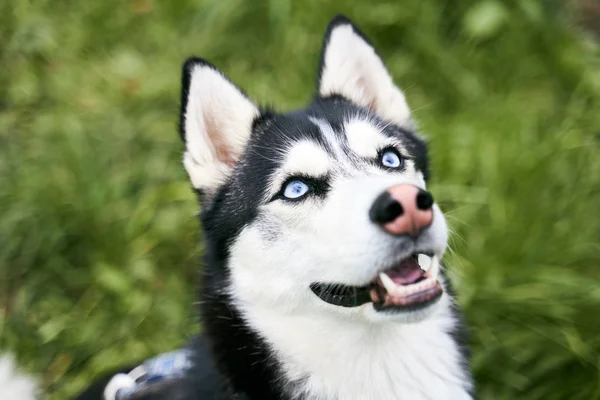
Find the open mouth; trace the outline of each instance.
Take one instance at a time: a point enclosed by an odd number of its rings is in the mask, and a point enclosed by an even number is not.
[[[322,300],[331,304],[344,307],[355,307],[372,302],[376,311],[413,311],[424,308],[436,302],[440,299],[443,289],[438,280],[439,268],[439,260],[437,256],[423,253],[414,253],[393,266],[381,272],[366,286],[353,286],[325,283],[314,283],[310,285],[311,290]]]

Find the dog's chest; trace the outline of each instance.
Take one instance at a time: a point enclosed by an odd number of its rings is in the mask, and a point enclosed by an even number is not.
[[[429,320],[418,324],[397,326],[374,326],[368,327],[313,318],[293,318],[286,322],[270,320],[263,315],[261,326],[270,333],[267,338],[284,370],[290,398],[312,400],[394,400],[399,399],[418,400],[422,399],[449,400],[471,399],[468,393],[469,383],[458,347],[448,331],[450,320],[442,318]]]

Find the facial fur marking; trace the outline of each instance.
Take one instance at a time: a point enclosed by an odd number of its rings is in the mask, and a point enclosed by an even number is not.
[[[324,139],[335,155],[337,159],[343,158],[343,151],[340,147],[339,142],[336,137],[336,134],[332,127],[328,121],[319,119],[314,117],[309,117],[309,120],[318,127]]]
[[[329,157],[322,147],[313,142],[304,140],[296,143],[288,153],[282,168],[286,172],[291,174],[296,173],[301,173],[313,176],[319,176],[326,175],[330,168],[330,161]]]
[[[278,172],[273,178],[268,193],[269,197],[273,196],[280,188],[284,181],[290,177],[297,175],[316,177],[316,178],[326,176],[331,168],[331,161],[329,156],[323,148],[314,142],[307,140],[301,140],[294,144],[284,157],[284,161],[282,166]]]
[[[406,155],[406,151],[400,147],[398,142],[383,134],[376,124],[364,119],[353,118],[346,123],[344,127],[344,131],[346,135],[350,149],[358,155],[367,158],[375,158],[380,150],[386,147],[393,146],[397,148]]]

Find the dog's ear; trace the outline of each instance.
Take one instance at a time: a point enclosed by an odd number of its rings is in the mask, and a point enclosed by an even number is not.
[[[340,95],[348,100],[366,108],[387,120],[401,126],[410,125],[410,111],[403,93],[394,83],[382,60],[368,40],[353,24],[348,18],[340,15],[335,17],[329,24],[325,36],[321,56],[318,87],[319,95],[323,97],[334,95]]]
[[[251,133],[253,121],[259,114],[259,109],[247,96],[212,65],[202,59],[192,58],[187,60],[183,66],[180,131],[185,147],[183,162],[193,187],[206,195],[210,195],[227,178],[243,152]]]

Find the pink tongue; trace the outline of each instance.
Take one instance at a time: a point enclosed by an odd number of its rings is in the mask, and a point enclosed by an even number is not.
[[[411,257],[410,257],[402,261],[400,265],[384,272],[398,285],[405,285],[413,283],[421,277],[424,273],[420,268],[418,262]]]

